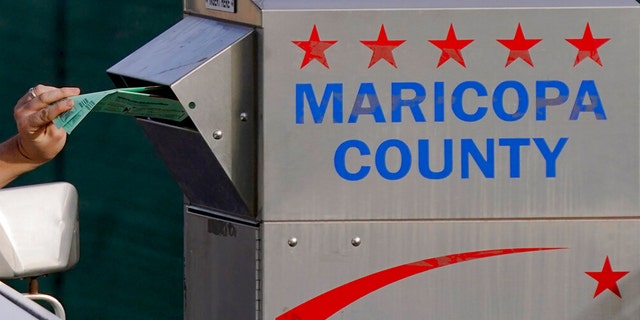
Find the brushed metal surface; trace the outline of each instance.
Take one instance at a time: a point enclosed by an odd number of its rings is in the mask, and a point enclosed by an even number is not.
[[[256,61],[254,31],[252,27],[198,17],[188,16],[181,21],[113,66],[107,71],[116,84],[122,87],[142,85],[164,85],[170,87],[172,92],[181,103],[191,120],[237,190],[249,211],[255,214],[257,210],[256,180],[257,176],[257,133],[258,121],[255,98],[256,87],[255,78]],[[215,131],[222,133],[214,138]]]
[[[252,226],[192,213],[190,209],[185,209],[185,318],[190,320],[225,319],[256,319],[256,251],[257,229]]]
[[[357,284],[351,289],[316,307],[322,311],[339,304],[362,290],[370,293],[341,308],[328,319],[476,319],[481,320],[510,319],[636,319],[640,309],[640,288],[637,284],[640,274],[640,256],[638,252],[640,220],[636,219],[580,220],[548,220],[369,222],[327,222],[265,223],[263,235],[263,319],[274,319],[328,291],[373,274],[408,264],[405,269],[392,271],[382,280]],[[619,288],[620,297],[607,288],[595,296],[599,282],[584,272],[602,272],[608,257],[612,272],[629,272],[613,283]],[[465,261],[460,257],[477,251],[515,248],[560,248],[556,250],[537,251],[502,255]],[[437,259],[443,266],[393,282],[389,280],[411,268],[420,268],[434,262],[410,263],[455,254],[459,260],[452,258]],[[299,241],[294,248],[286,243],[293,236]],[[362,243],[356,248],[350,242],[357,235]],[[375,291],[376,282],[392,282]]]
[[[339,9],[391,9],[424,8],[493,8],[544,7],[552,8],[563,7],[574,7],[578,8],[591,7],[605,7],[638,6],[637,2],[633,0],[620,0],[610,1],[588,0],[563,0],[559,1],[547,0],[532,1],[526,0],[495,0],[487,1],[465,0],[432,0],[428,1],[420,0],[387,1],[383,0],[334,0],[312,1],[282,0],[253,0],[264,10],[284,10]]]
[[[359,10],[263,11],[262,87],[263,133],[263,216],[267,221],[346,219],[412,219],[636,216],[640,209],[638,108],[638,8],[521,8],[517,9]],[[392,122],[392,104],[396,101],[391,91],[394,83],[408,84],[425,89],[424,101],[418,105],[427,121],[417,122],[407,107],[403,107],[401,122]],[[533,66],[518,58],[506,67],[510,51],[496,40],[514,38],[519,24],[526,39],[542,40],[529,50]],[[371,66],[372,50],[360,42],[377,40],[383,24],[388,39],[406,41],[391,51],[397,68],[383,59]],[[473,40],[461,52],[465,66],[450,58],[438,66],[443,51],[428,41],[445,39],[452,25],[457,39]],[[594,39],[609,39],[597,49],[599,63],[588,57],[576,64],[578,50],[566,39],[580,39],[587,34],[587,24]],[[560,94],[551,87],[542,95],[537,92],[547,81],[557,81],[567,87],[566,102],[546,107],[546,120],[537,120],[536,110],[539,95],[551,100]],[[473,143],[483,157],[493,156],[492,175],[484,174],[472,158],[462,155],[462,141]],[[309,41],[337,41],[317,56],[326,58],[327,66],[297,45]],[[443,179],[425,179],[419,168],[428,161],[432,170],[442,170],[446,155],[450,156],[451,173]],[[601,103],[607,119],[598,119],[593,112],[583,112],[573,121],[570,116],[575,105]],[[354,123],[348,123],[355,107],[370,108],[376,97],[384,119],[378,122],[371,114],[360,115]],[[510,113],[514,113],[522,100],[526,113],[515,121],[500,121],[494,107],[495,100]],[[460,120],[451,109],[460,100],[465,113],[473,114],[481,106],[487,107],[485,116],[479,121]],[[335,162],[337,154],[351,174],[368,168],[368,176],[351,182],[338,174]],[[544,140],[552,151],[565,138],[566,142],[554,162],[545,160],[534,139]],[[315,123],[311,111],[310,92],[297,89],[300,84],[311,88],[315,103],[327,107],[322,123]],[[411,168],[396,180],[383,177],[376,161],[382,161],[391,173],[399,172],[405,159]],[[357,141],[368,148],[366,152],[352,147],[340,158],[338,148],[347,141]],[[501,144],[502,139],[523,139],[528,145],[511,149]],[[411,158],[400,158],[399,148],[395,145],[378,154],[384,143],[403,144]],[[497,88],[506,85],[520,85],[520,95],[513,89],[505,90],[494,99]],[[472,89],[453,93],[471,84],[486,88],[486,95]],[[339,124],[333,120],[336,103],[342,105]],[[297,105],[303,105],[303,123],[297,123]],[[435,104],[442,104],[442,120],[436,121]],[[411,90],[404,90],[401,99],[411,99],[417,95]],[[451,152],[445,152],[444,145],[447,139],[452,145]],[[419,147],[420,141],[429,140],[429,148]]]

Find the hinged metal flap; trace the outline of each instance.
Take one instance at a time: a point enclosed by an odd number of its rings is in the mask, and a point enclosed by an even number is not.
[[[170,86],[184,77],[194,70],[207,63],[214,57],[254,31],[251,27],[192,16],[186,16],[185,18],[107,70],[107,72],[118,85],[123,83],[116,78],[123,76],[146,81],[153,83]]]
[[[255,94],[255,40],[253,27],[192,16],[187,17],[109,69],[108,73],[117,86],[126,87],[145,85],[167,85],[182,105],[205,142],[204,147],[208,146],[240,196],[246,208],[251,212],[256,212],[256,160],[257,140],[256,136],[257,124]],[[203,166],[201,170],[213,170]],[[164,163],[181,163],[174,161],[168,161]]]

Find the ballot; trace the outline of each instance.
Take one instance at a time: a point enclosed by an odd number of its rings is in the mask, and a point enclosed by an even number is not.
[[[187,116],[187,114],[179,101],[162,95],[164,88],[159,86],[154,86],[150,87],[143,87],[116,89],[90,93],[67,98],[74,101],[73,109],[61,114],[52,121],[57,127],[64,129],[69,135],[90,112],[100,112],[113,113],[134,116],[147,117],[177,121],[183,121]]]

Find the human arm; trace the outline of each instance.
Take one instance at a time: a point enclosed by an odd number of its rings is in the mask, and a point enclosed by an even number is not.
[[[3,187],[22,174],[34,169],[54,158],[62,149],[66,142],[67,135],[65,131],[56,127],[51,121],[60,114],[71,109],[73,105],[73,100],[60,100],[80,93],[79,88],[61,88],[39,85],[19,99],[14,109],[14,117],[19,133],[0,144],[0,187]]]

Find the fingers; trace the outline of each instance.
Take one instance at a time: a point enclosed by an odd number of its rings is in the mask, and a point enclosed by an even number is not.
[[[19,99],[18,104],[19,105],[23,104],[32,100],[38,97],[38,95],[44,92],[52,90],[57,89],[57,88],[39,84],[31,88]]]
[[[47,111],[46,117],[43,118],[48,122],[52,121],[58,116],[63,113],[72,109],[74,105],[74,101],[69,99],[64,99],[66,100],[61,100],[55,103],[50,105],[46,108],[42,109]]]
[[[59,88],[42,85],[37,85],[29,90],[18,102],[15,109],[25,109],[35,111],[42,109],[48,105],[68,97],[77,95],[80,93],[80,89],[75,87],[67,87]]]
[[[53,158],[61,151],[65,144],[67,135],[65,131],[56,127],[52,121],[60,114],[69,110],[73,107],[73,101],[65,98],[80,94],[79,88],[67,87],[59,88],[42,85],[37,85],[25,93],[19,100],[14,109],[14,115],[18,131],[17,137],[21,148],[21,152],[24,157],[39,164],[43,163]]]
[[[38,96],[32,100],[39,100],[42,104],[48,105],[68,97],[78,95],[80,92],[79,88],[67,87],[62,88],[53,88],[45,91],[37,95]],[[40,90],[36,90],[37,93],[41,92]],[[35,87],[37,88],[41,86]]]
[[[39,128],[44,126],[51,122],[60,114],[69,110],[73,107],[74,102],[71,100],[63,100],[56,103],[43,108],[36,112],[28,116],[26,120],[29,132],[33,132]]]
[[[73,106],[73,101],[65,98],[80,94],[79,88],[71,87],[58,88],[44,85],[37,85],[31,89],[19,100],[14,109],[14,116],[20,133],[30,136],[37,136],[44,132],[48,135],[56,133],[56,128],[52,124],[52,120],[62,113],[70,110]]]
[[[38,85],[28,92],[19,100],[14,109],[14,116],[16,120],[29,116],[42,110],[49,106],[49,105],[71,96],[78,95],[80,92],[79,88],[69,87],[58,88],[41,85]],[[52,111],[47,111],[44,113],[52,112],[55,114],[54,118],[62,112],[58,112],[60,107],[64,108],[67,104],[61,104]],[[43,119],[47,116],[49,118],[48,114],[43,114],[39,116]],[[65,109],[63,112],[69,109]]]

